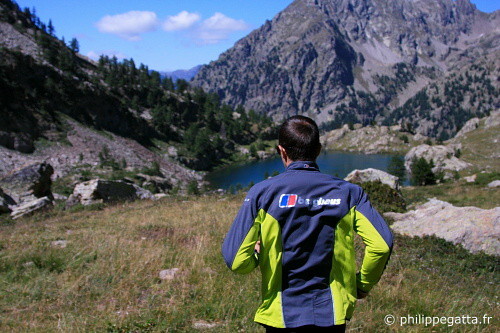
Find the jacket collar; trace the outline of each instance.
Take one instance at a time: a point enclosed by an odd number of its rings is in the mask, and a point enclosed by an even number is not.
[[[285,171],[292,170],[300,170],[315,171],[319,171],[319,168],[317,164],[313,161],[295,161],[288,165],[288,166]]]

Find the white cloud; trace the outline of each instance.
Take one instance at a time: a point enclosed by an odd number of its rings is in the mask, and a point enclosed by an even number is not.
[[[136,41],[140,40],[140,34],[156,30],[158,28],[159,22],[156,13],[148,11],[131,11],[126,13],[115,15],[107,15],[97,22],[96,25],[100,32],[115,34],[122,38],[132,41]]]
[[[110,57],[116,56],[118,60],[122,60],[128,57],[124,54],[120,52],[112,50],[104,50],[106,51],[101,51],[95,52],[97,51],[91,51],[87,53],[87,57],[88,57],[96,61],[99,60],[100,56],[103,55]]]
[[[249,29],[249,25],[242,20],[236,20],[232,18],[228,17],[221,13],[216,12],[213,16],[203,21],[200,26],[196,34],[198,39],[201,44],[214,44],[222,41],[227,39],[232,32],[241,31]]]
[[[183,11],[178,14],[174,16],[169,16],[163,24],[163,28],[165,31],[169,31],[184,30],[192,27],[195,23],[201,19],[200,15],[196,13],[190,13],[186,11]]]

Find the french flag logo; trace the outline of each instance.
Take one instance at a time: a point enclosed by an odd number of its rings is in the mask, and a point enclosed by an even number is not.
[[[283,194],[280,196],[279,205],[280,208],[293,207],[296,205],[297,199],[298,196],[295,194]]]

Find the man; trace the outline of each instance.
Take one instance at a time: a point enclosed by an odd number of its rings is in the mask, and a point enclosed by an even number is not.
[[[318,127],[312,119],[302,116],[292,116],[280,127],[278,151],[286,168],[285,172],[257,184],[250,189],[222,246],[223,256],[229,268],[235,272],[245,274],[260,266],[262,277],[263,302],[258,309],[254,320],[266,327],[267,332],[281,331],[292,332],[344,332],[346,321],[351,318],[357,298],[363,298],[379,280],[391,253],[393,241],[392,234],[382,217],[374,210],[362,189],[358,186],[320,172],[315,161],[321,150]],[[366,246],[365,254],[360,272],[356,274],[354,243],[354,232],[359,234]]]

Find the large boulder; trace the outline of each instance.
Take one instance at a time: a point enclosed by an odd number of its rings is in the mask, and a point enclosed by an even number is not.
[[[406,155],[405,158],[405,167],[409,173],[411,170],[411,165],[415,159],[422,157],[428,162],[433,161],[435,166],[432,170],[435,173],[450,171],[459,171],[472,165],[461,160],[457,156],[461,148],[461,144],[453,144],[445,146],[441,145],[430,146],[425,144],[412,148]],[[445,179],[451,177],[450,173]]]
[[[11,196],[13,200],[20,204],[38,199],[38,198],[47,197],[52,200],[51,185],[51,176],[54,171],[53,167],[49,164],[44,162],[30,165],[12,173],[0,179],[0,186]]]
[[[76,185],[72,195],[68,198],[66,206],[70,207],[76,204],[80,203],[84,205],[89,205],[97,203],[117,201],[143,199],[155,199],[151,192],[140,187],[139,186],[122,181],[112,181],[95,179],[88,181]]]
[[[44,197],[33,200],[17,205],[12,207],[12,211],[11,216],[14,219],[21,218],[19,217],[30,215],[37,211],[44,210],[48,208],[52,207],[53,203],[52,199],[48,197]]]
[[[381,170],[370,168],[362,170],[355,169],[346,176],[345,180],[351,182],[356,183],[360,183],[380,181],[382,183],[387,185],[396,190],[399,190],[399,178]]]
[[[411,236],[415,236],[434,235],[456,244],[460,244],[465,248],[472,252],[476,252],[483,251],[488,254],[500,256],[500,207],[488,210],[475,207],[456,207],[451,204],[434,198],[429,200],[428,202],[415,208],[416,209],[403,214],[397,213],[385,213],[384,216],[389,217],[395,220],[392,229],[396,232]]]

